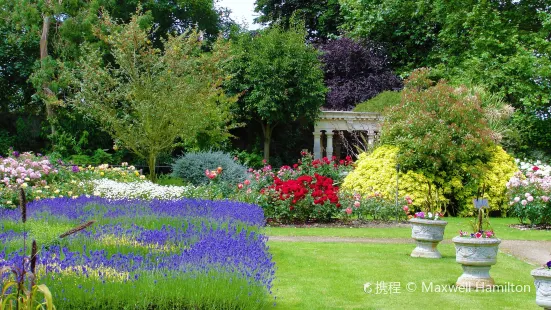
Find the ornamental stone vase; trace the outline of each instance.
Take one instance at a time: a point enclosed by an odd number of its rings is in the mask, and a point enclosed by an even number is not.
[[[474,238],[457,236],[451,240],[455,243],[456,251],[456,262],[462,265],[463,273],[457,280],[456,286],[471,288],[480,288],[491,287],[495,285],[494,279],[490,276],[489,272],[492,265],[496,264],[498,249],[501,240],[497,238]]]
[[[537,268],[539,269],[532,270],[531,274],[534,278],[534,282],[536,289],[536,304],[541,307],[547,310],[551,310],[551,270],[547,268]]]
[[[412,226],[412,238],[416,241],[417,247],[412,251],[411,255],[412,257],[435,258],[441,258],[441,255],[437,248],[438,243],[443,240],[444,232],[447,221],[414,218],[409,220]]]

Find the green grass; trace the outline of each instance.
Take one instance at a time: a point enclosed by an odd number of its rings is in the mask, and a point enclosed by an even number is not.
[[[276,279],[273,292],[276,296],[277,309],[461,309],[538,309],[535,303],[535,292],[530,272],[534,267],[515,258],[499,253],[497,265],[492,268],[491,273],[499,286],[508,283],[530,287],[530,292],[439,292],[422,292],[423,281],[427,287],[431,281],[434,286],[439,285],[452,286],[461,272],[461,266],[455,262],[455,253],[453,245],[443,244],[438,246],[444,258],[435,260],[410,257],[411,245],[399,244],[368,244],[295,242],[290,243],[270,241],[269,245],[277,266]],[[376,282],[400,282],[400,293],[386,294],[376,294]],[[406,285],[411,282],[418,286],[416,292],[407,292]],[[364,292],[363,285],[367,282],[372,283],[372,290],[370,294]]]
[[[403,227],[373,228],[314,228],[276,227],[266,227],[266,234],[270,236],[314,236],[337,237],[387,238],[411,238],[411,229],[408,225]],[[524,231],[514,228],[508,226],[512,224],[518,224],[518,220],[514,218],[492,218],[490,221],[497,237],[508,240],[551,240],[551,230],[547,231],[542,230]],[[470,226],[471,218],[454,218],[450,217],[445,219],[448,223],[445,232],[445,239],[450,239],[458,235],[460,229],[470,231]]]

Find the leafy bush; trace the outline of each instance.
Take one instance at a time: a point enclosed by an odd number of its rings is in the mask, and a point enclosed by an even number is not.
[[[296,221],[303,222],[308,220],[327,221],[331,220],[338,212],[341,205],[339,202],[338,192],[339,188],[333,185],[333,179],[316,174],[313,177],[308,175],[303,175],[297,178],[284,181],[275,177],[274,184],[262,190],[261,193],[267,196],[268,204],[264,209],[265,217],[285,222]]]
[[[247,168],[235,161],[231,155],[220,151],[210,151],[206,152],[197,152],[187,153],[176,160],[172,166],[173,170],[172,176],[179,177],[194,185],[208,184],[209,179],[205,174],[205,170],[215,170],[219,167],[222,167],[223,172],[220,176],[220,181],[235,184],[244,181],[247,176]]]
[[[542,224],[547,225],[551,224],[551,176],[548,170],[541,169],[539,166],[533,166],[530,170],[525,172],[521,171],[517,172],[507,184],[508,192],[511,208],[511,214],[517,217],[522,224],[527,221],[532,225]]]
[[[238,151],[232,152],[232,156],[233,155],[238,158],[236,159],[240,162],[245,166],[255,168],[259,168],[263,167],[264,163],[264,161],[263,156],[261,152],[257,151],[248,152],[244,150],[240,151]]]
[[[0,155],[8,154],[11,146],[12,148],[16,139],[13,135],[12,137],[9,132],[5,130],[0,130]]]
[[[353,167],[350,156],[343,160],[323,158],[314,160],[312,154],[301,152],[302,158],[296,163],[291,166],[283,166],[278,170],[273,170],[270,165],[266,165],[262,168],[257,170],[249,169],[248,179],[237,185],[233,192],[229,194],[232,199],[255,204],[262,206],[268,219],[279,222],[329,221],[340,214],[340,207],[338,193],[340,184],[345,176]],[[211,183],[216,185],[216,181]]]
[[[464,180],[456,174],[449,182],[438,188],[438,196],[442,198],[442,202],[454,201],[457,205],[455,211],[460,215],[469,215],[472,211],[472,199],[476,194],[476,184],[485,184],[491,210],[505,212],[508,208],[505,185],[517,169],[513,159],[500,146],[495,146],[490,149],[491,158],[487,163],[477,162],[473,168],[481,172],[476,180]],[[378,192],[385,197],[394,197],[396,190],[396,171],[398,147],[383,145],[370,154],[361,154],[356,164],[357,168],[350,173],[345,179],[342,186],[342,190],[363,195],[373,195]],[[411,170],[401,171],[399,175],[399,197],[409,196],[413,198],[413,207],[419,209],[426,203],[425,199],[429,182],[434,191],[435,185],[434,178],[429,177],[420,172],[415,172]]]
[[[314,159],[312,154],[307,152],[301,152],[302,156],[298,163],[293,165],[293,168],[297,169],[300,174],[305,175],[311,175],[318,174],[333,179],[336,184],[341,184],[347,174],[353,169],[352,163],[352,159],[349,155],[344,159],[339,160],[334,156],[330,159],[326,157],[318,159]]]
[[[437,182],[441,185],[449,181],[449,177],[464,164],[470,165],[477,160],[486,161],[489,156],[488,149],[492,144],[492,132],[489,127],[481,106],[480,98],[472,95],[466,87],[455,88],[441,81],[434,86],[425,89],[417,86],[420,81],[424,81],[428,72],[421,70],[416,70],[406,82],[401,104],[389,109],[386,114],[382,129],[381,143],[399,146],[398,161],[406,170],[420,171],[424,174],[438,177]],[[477,170],[470,173],[476,174]]]
[[[487,163],[477,162],[474,168],[477,171],[482,171],[482,174],[478,181],[473,183],[464,180],[455,179],[452,187],[454,197],[460,206],[459,214],[464,216],[473,215],[472,200],[476,195],[478,189],[476,183],[485,185],[487,194],[488,195],[484,197],[489,199],[490,211],[500,211],[501,215],[505,215],[509,208],[507,197],[507,190],[506,185],[510,178],[514,175],[518,168],[513,158],[499,146],[494,146],[490,148],[490,158]],[[462,182],[463,186],[459,187],[459,182]],[[466,178],[470,177],[467,174]]]
[[[369,220],[367,219],[382,221],[386,221],[395,220],[399,221],[407,219],[407,211],[412,203],[412,199],[400,199],[396,205],[395,197],[384,197],[381,193],[377,192],[373,194],[363,196],[357,193],[351,194],[342,191],[339,195],[343,206],[342,210],[346,217],[357,215],[358,219]]]
[[[385,118],[382,129],[381,143],[398,146],[397,161],[405,171],[414,171],[428,178],[450,198],[450,211],[454,214],[459,214],[464,205],[471,199],[470,195],[484,185],[499,186],[501,191],[502,183],[485,184],[484,174],[489,170],[487,164],[495,153],[495,145],[501,139],[500,124],[511,113],[505,113],[507,109],[501,101],[490,98],[482,91],[464,86],[454,87],[441,80],[434,86],[429,78],[430,70],[423,68],[413,72],[406,82],[406,86],[402,93],[401,103],[385,111]],[[497,209],[501,206],[501,198],[495,202]],[[503,194],[495,194],[497,198]]]
[[[401,93],[396,91],[384,91],[373,98],[363,102],[359,104],[354,108],[353,112],[376,112],[381,113],[387,108],[395,106],[400,104],[401,97]]]
[[[396,172],[398,148],[393,146],[382,145],[376,149],[369,155],[365,153],[361,154],[356,163],[356,169],[349,173],[342,185],[342,190],[352,193],[357,193],[363,196],[369,196],[378,193],[385,197],[393,197],[396,193]],[[419,208],[423,205],[425,196],[428,190],[428,182],[433,186],[432,181],[422,174],[410,170],[405,173],[401,171],[399,177],[399,198],[409,194],[413,199],[413,206]],[[441,188],[438,196],[444,196]]]

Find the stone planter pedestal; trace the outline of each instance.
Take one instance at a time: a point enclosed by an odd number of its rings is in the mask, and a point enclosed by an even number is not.
[[[412,257],[435,258],[441,258],[441,255],[437,248],[438,243],[443,240],[444,231],[447,224],[446,221],[437,220],[419,219],[415,218],[408,221],[412,224],[412,238],[417,242],[417,247],[412,251],[411,255]]]
[[[541,307],[547,310],[551,310],[551,270],[547,268],[537,268],[539,269],[532,270],[531,274],[534,278],[534,282],[536,289],[536,304]]]
[[[496,264],[498,249],[501,240],[496,238],[471,238],[458,236],[452,239],[455,244],[456,250],[456,262],[462,265],[463,273],[457,280],[456,286],[472,288],[480,288],[491,287],[495,285],[494,279],[490,276],[489,272],[492,265]]]

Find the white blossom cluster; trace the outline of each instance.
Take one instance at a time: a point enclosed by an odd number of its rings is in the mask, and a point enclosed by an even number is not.
[[[190,196],[194,186],[166,186],[155,184],[149,181],[123,183],[107,179],[98,179],[91,182],[94,184],[94,195],[106,198],[113,199],[138,198],[145,199],[163,199],[168,200],[173,199],[177,199]]]
[[[537,175],[546,176],[551,176],[551,165],[542,162],[538,160],[539,161],[533,162],[523,161],[519,159],[514,159],[517,164],[517,165],[522,172],[526,174],[526,173],[531,172]]]

